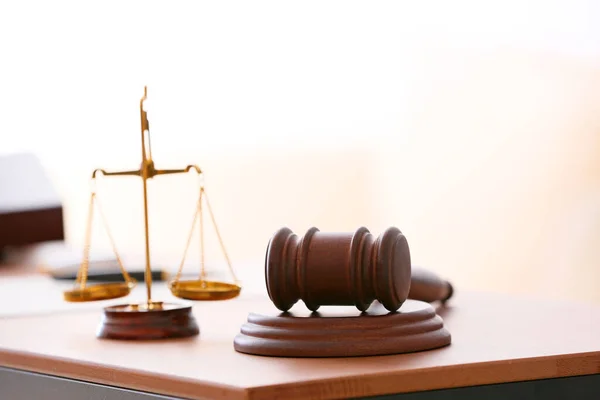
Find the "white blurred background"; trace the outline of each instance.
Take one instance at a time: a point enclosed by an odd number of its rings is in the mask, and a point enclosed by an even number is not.
[[[138,168],[140,160],[139,101],[146,84],[154,159],[159,169],[196,163],[205,170],[208,193],[231,258],[245,276],[262,274],[262,256],[271,233],[285,225],[301,234],[312,225],[324,230],[353,230],[364,224],[376,235],[391,224],[407,234],[414,261],[448,277],[458,288],[516,292],[600,301],[600,3],[593,1],[293,1],[7,1],[0,2],[0,153],[33,152],[40,157],[65,201],[68,242],[82,245],[91,171],[98,167],[113,170]],[[191,175],[153,180],[150,190],[152,252],[179,262],[192,217],[196,191]],[[134,177],[102,181],[101,194],[112,230],[123,252],[143,252],[141,184]],[[94,247],[109,248],[100,224],[94,235]],[[212,240],[210,260],[222,261]]]

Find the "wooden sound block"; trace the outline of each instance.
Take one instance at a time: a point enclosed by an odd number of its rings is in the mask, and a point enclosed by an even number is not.
[[[250,314],[246,323],[241,328],[241,332],[234,338],[234,347],[237,352],[265,356],[292,357],[343,357],[385,355],[415,352],[443,347],[451,344],[451,335],[445,328],[442,319],[431,305],[425,302],[414,300],[407,300],[397,312],[389,312],[379,303],[374,303],[365,313],[351,307],[324,307],[318,312],[303,311],[266,314]]]
[[[97,336],[106,339],[135,340],[146,340],[191,337],[199,334],[199,328],[193,315],[191,307],[175,304],[156,302],[149,307],[145,304],[131,304],[108,307],[104,309],[104,315]]]

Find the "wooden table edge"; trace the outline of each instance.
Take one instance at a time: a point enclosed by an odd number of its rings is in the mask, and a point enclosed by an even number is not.
[[[358,376],[322,379],[306,382],[299,382],[242,388],[186,378],[112,367],[86,362],[76,362],[70,359],[38,355],[24,351],[9,350],[0,348],[0,366],[48,375],[169,396],[193,399],[258,400],[277,398],[296,399],[325,399],[374,396],[483,385],[595,374],[600,374],[600,351],[528,358],[515,360],[504,360],[420,369],[373,373]],[[159,388],[155,383],[158,378],[162,382]]]
[[[8,368],[63,378],[151,393],[160,395],[193,399],[199,399],[248,400],[247,391],[242,388],[197,380],[191,380],[183,377],[173,376],[149,372],[109,366],[59,357],[36,354],[24,351],[17,351],[0,348],[0,366]],[[155,384],[156,380],[161,380],[160,388]],[[119,379],[114,378],[118,375]]]
[[[502,360],[461,365],[443,366],[439,367],[366,374],[358,377],[347,377],[324,379],[306,382],[255,387],[248,388],[248,399],[253,400],[260,400],[277,398],[296,399],[326,399],[376,396],[485,385],[587,375],[600,374],[600,351],[526,358],[515,360]]]

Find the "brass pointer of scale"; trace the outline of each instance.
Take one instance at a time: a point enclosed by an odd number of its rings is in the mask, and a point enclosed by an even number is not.
[[[203,173],[197,165],[189,165],[182,169],[156,169],[152,157],[149,124],[144,105],[148,90],[144,86],[144,94],[140,101],[141,135],[141,148],[142,162],[139,170],[108,172],[102,169],[94,170],[92,176],[92,187],[87,222],[83,260],[78,272],[74,288],[64,292],[64,300],[71,302],[81,302],[113,299],[127,296],[136,285],[136,281],[131,278],[124,267],[107,224],[98,199],[96,183],[98,176],[136,176],[142,178],[144,209],[145,254],[145,269],[144,278],[147,296],[146,302],[139,304],[127,304],[108,307],[104,309],[104,316],[97,337],[117,339],[154,339],[193,336],[199,334],[199,329],[191,312],[191,306],[155,301],[152,297],[152,275],[150,253],[147,180],[161,175],[180,174],[195,171],[198,176],[198,198],[194,217],[181,262],[175,278],[169,282],[169,288],[173,295],[179,298],[190,300],[224,300],[237,297],[241,290],[231,264],[221,237],[202,181]],[[95,205],[98,209],[104,226],[124,278],[123,282],[89,285],[87,281],[92,225]],[[206,280],[204,246],[203,199],[207,208],[230,273],[235,283],[229,283]],[[197,280],[181,280],[180,278],[196,223],[199,220],[201,262],[200,275]]]

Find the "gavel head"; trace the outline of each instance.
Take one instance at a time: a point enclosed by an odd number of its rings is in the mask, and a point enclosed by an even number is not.
[[[397,311],[407,298],[411,283],[411,263],[409,247],[406,238],[399,229],[393,227],[389,228],[376,238],[365,228],[361,227],[353,233],[329,233],[321,232],[316,228],[310,228],[304,236],[300,237],[287,228],[282,228],[275,233],[268,243],[265,262],[265,277],[268,294],[275,306],[282,311],[288,311],[298,300],[302,300],[310,310],[315,311],[322,305],[346,305],[355,306],[361,311],[367,310],[373,301],[377,300],[389,311]]]

